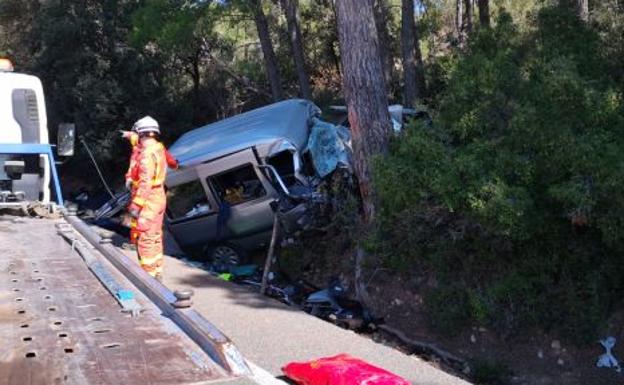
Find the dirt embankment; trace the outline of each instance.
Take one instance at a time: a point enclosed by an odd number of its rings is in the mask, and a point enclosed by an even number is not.
[[[435,284],[434,279],[421,272],[406,272],[400,276],[372,263],[365,267],[364,281],[369,297],[369,306],[376,317],[381,317],[390,328],[400,332],[401,337],[425,346],[430,346],[466,361],[467,366],[452,365],[429,350],[425,352],[425,358],[444,368],[469,378],[476,383],[493,384],[582,385],[588,384],[610,385],[624,381],[624,374],[611,369],[596,367],[596,362],[604,350],[598,342],[588,346],[575,346],[559,338],[540,331],[533,331],[503,336],[490,329],[475,325],[448,335],[437,330],[428,317],[423,297],[429,285]],[[332,278],[339,277],[353,296],[355,255],[346,236],[337,235],[334,239],[308,240],[302,245],[281,250],[280,267],[291,276],[302,278],[320,287],[324,287]],[[423,350],[387,333],[377,333],[371,337],[409,353],[423,354]],[[610,321],[610,334],[620,341],[624,341],[624,314],[619,314]],[[613,353],[615,357],[624,357],[624,342],[616,346]]]

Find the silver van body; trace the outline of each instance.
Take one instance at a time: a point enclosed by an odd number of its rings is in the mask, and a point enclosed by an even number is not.
[[[302,153],[307,143],[313,118],[320,116],[320,109],[310,101],[295,99],[277,103],[198,128],[183,135],[170,148],[170,152],[178,159],[181,167],[177,170],[169,170],[166,181],[168,192],[168,208],[165,222],[168,230],[183,249],[204,252],[213,257],[221,252],[232,258],[239,258],[249,251],[266,246],[270,239],[273,220],[273,212],[269,204],[279,198],[278,185],[270,173],[276,171],[285,185],[299,183],[305,184],[306,179],[302,174]],[[267,165],[273,166],[273,170],[267,170]],[[242,262],[238,259],[231,263]]]

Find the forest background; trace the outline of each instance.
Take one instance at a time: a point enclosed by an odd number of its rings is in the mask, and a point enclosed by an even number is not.
[[[486,327],[504,338],[537,328],[578,344],[587,343],[605,331],[611,318],[623,308],[624,278],[624,3],[620,0],[402,0],[374,0],[372,9],[381,69],[387,101],[427,110],[434,120],[431,126],[414,122],[397,137],[390,138],[387,151],[370,158],[375,210],[364,232],[347,240],[348,248],[360,244],[368,254],[367,268],[405,279],[408,289],[421,294],[427,322],[438,331],[452,335],[474,325]],[[0,0],[0,54],[12,58],[17,71],[38,75],[44,83],[50,128],[62,122],[76,122],[80,135],[92,146],[108,178],[120,185],[129,150],[120,139],[118,129],[128,129],[135,120],[148,113],[159,120],[168,144],[190,129],[285,98],[306,97],[324,108],[332,104],[344,104],[342,52],[336,6],[332,0]],[[86,188],[101,188],[93,173],[84,174],[86,155],[79,146],[77,155],[62,167],[67,179],[80,179]],[[345,226],[360,227],[350,215],[338,215]]]

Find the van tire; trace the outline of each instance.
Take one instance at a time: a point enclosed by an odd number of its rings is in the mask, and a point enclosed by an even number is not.
[[[248,259],[248,255],[238,247],[230,243],[221,243],[216,245],[212,245],[207,248],[206,255],[208,261],[215,264],[220,264],[230,266],[238,266],[246,264]]]

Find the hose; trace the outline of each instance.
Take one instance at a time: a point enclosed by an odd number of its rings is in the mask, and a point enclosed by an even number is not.
[[[91,159],[100,178],[105,188],[112,199],[116,198],[114,194],[108,185],[95,159],[89,147],[86,142],[85,142],[83,137],[80,137],[80,142],[82,143]]]

